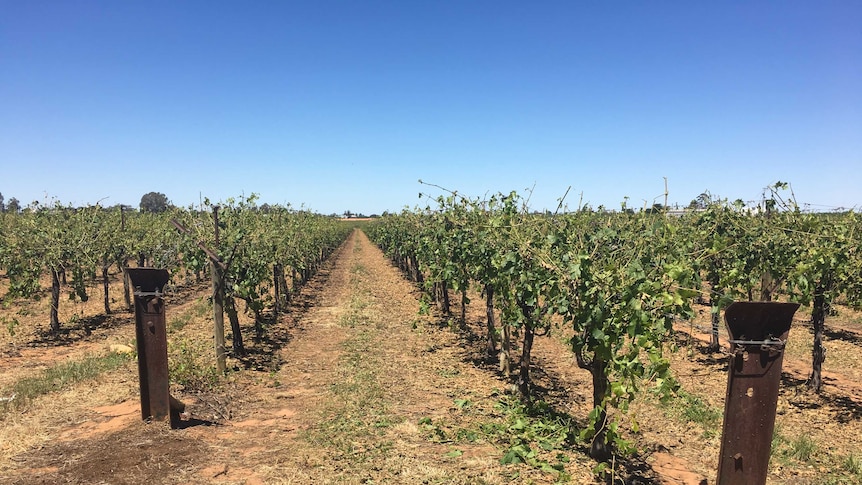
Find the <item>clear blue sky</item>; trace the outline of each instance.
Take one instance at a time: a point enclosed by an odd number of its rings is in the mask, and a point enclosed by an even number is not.
[[[145,1],[0,1],[0,193],[26,203],[54,198],[77,205],[91,203],[138,205],[144,192],[162,191],[177,205],[197,204],[201,195],[214,200],[256,192],[263,202],[302,205],[323,213],[351,211],[369,214],[421,204],[419,179],[475,196],[534,187],[533,208],[551,208],[570,185],[569,201],[617,208],[625,196],[634,207],[661,201],[667,176],[671,203],[685,204],[705,190],[730,199],[758,200],[764,187],[779,180],[791,182],[798,200],[815,208],[862,207],[862,2],[687,2],[325,1],[293,2]]]

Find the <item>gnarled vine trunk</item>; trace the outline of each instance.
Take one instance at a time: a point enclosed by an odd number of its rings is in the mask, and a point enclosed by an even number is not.
[[[818,286],[813,300],[812,317],[812,322],[814,334],[814,340],[812,352],[812,372],[808,384],[809,388],[819,393],[822,387],[822,375],[821,377],[822,364],[825,360],[825,349],[823,345],[823,336],[825,324],[825,318],[828,311],[828,304],[822,288]]]
[[[274,310],[275,318],[277,319],[281,311],[282,301],[282,294],[284,291],[284,286],[282,286],[283,272],[282,266],[276,263],[273,267],[273,274],[274,304]]]
[[[597,461],[602,462],[609,460],[612,454],[612,447],[607,441],[607,410],[605,406],[604,400],[608,392],[609,384],[606,372],[607,363],[599,359],[594,359],[589,369],[592,377],[593,389],[593,404],[594,408],[600,409],[596,424],[595,433],[590,448],[590,457]]]
[[[111,314],[109,294],[109,277],[108,273],[109,267],[108,265],[102,265],[102,273],[104,296],[104,308],[106,314]]]
[[[466,324],[466,311],[467,293],[467,289],[465,284],[461,290],[461,295],[460,320],[462,327]]]
[[[440,282],[435,284],[436,294],[435,296],[438,304],[438,307],[442,314],[446,316],[451,316],[451,312],[448,288],[448,283],[444,280]]]
[[[421,284],[424,282],[424,278],[420,270],[419,264],[417,258],[414,254],[410,254],[409,258],[413,273],[413,278],[416,283]]]
[[[233,297],[225,297],[224,304],[224,309],[228,316],[230,322],[232,334],[232,346],[234,354],[238,356],[245,353],[239,321],[234,299]]]
[[[503,324],[502,329],[503,336],[501,346],[501,350],[499,356],[500,370],[507,379],[511,374],[510,356],[511,348],[511,328],[509,325]]]
[[[709,279],[710,289],[710,298],[709,302],[711,313],[711,338],[708,350],[712,352],[716,352],[720,350],[719,336],[720,314],[720,298],[717,299],[716,294],[719,283],[719,278],[717,274],[712,274]]]
[[[124,301],[127,311],[131,311],[133,307],[131,296],[130,285],[128,276],[125,271],[125,268],[121,268],[123,275],[123,281]]]
[[[58,317],[58,309],[60,293],[60,271],[52,267],[51,271],[52,277],[52,285],[51,296],[52,294],[50,313],[50,327],[52,333],[57,334],[60,329],[60,325]]]
[[[484,290],[486,298],[486,326],[487,330],[486,343],[486,351],[489,356],[493,356],[496,352],[496,341],[494,315],[494,304],[493,300],[494,294],[494,290],[492,285],[485,285]]]
[[[719,338],[720,318],[720,309],[717,302],[714,301],[714,298],[711,298],[711,334],[710,343],[707,349],[712,352],[717,352],[720,348]]]
[[[528,402],[531,398],[531,390],[532,390],[530,374],[531,358],[531,351],[534,339],[535,333],[533,326],[529,324],[524,326],[524,339],[521,358],[519,366],[518,389],[522,398]]]

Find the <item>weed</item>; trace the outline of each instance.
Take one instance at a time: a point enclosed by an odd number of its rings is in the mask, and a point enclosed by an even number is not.
[[[218,372],[209,358],[209,349],[204,349],[187,339],[172,339],[170,343],[169,362],[169,373],[172,381],[183,386],[186,391],[193,392],[200,392],[210,390],[216,386],[219,380]]]
[[[799,461],[809,463],[816,449],[816,443],[806,434],[802,434],[789,443],[790,447],[789,455]]]
[[[168,326],[168,330],[171,332],[176,332],[181,331],[184,327],[190,323],[191,319],[191,315],[188,313],[183,313],[171,319]]]
[[[782,435],[780,428],[776,426],[771,443],[771,454],[785,460],[789,459],[804,463],[810,463],[816,451],[816,442],[807,434],[801,434],[794,439],[789,439]]]
[[[193,308],[194,315],[197,317],[202,317],[206,315],[210,312],[212,308],[207,298],[199,297],[197,301]]]
[[[852,454],[847,456],[844,460],[842,464],[843,468],[848,472],[855,475],[862,475],[862,458]]]
[[[440,443],[452,442],[448,437],[445,429],[439,425],[433,423],[431,418],[427,417],[420,419],[418,423],[420,428],[426,432],[426,436],[429,441]]]
[[[714,427],[718,425],[722,415],[717,409],[711,407],[699,397],[688,393],[683,393],[682,395],[685,406],[681,415],[689,421],[700,424],[706,427]]]
[[[422,293],[420,297],[419,304],[419,315],[426,316],[431,314],[431,297],[426,293]]]
[[[273,370],[270,370],[269,375],[270,380],[271,378],[270,386],[276,388],[278,388],[282,386],[282,384],[279,380],[277,371]]]
[[[459,449],[455,448],[453,448],[443,456],[450,458],[455,458],[459,457],[463,455],[463,451]]]
[[[17,318],[11,318],[4,316],[0,320],[4,325],[10,337],[14,339],[16,334],[16,330],[20,323]]]
[[[557,480],[567,480],[569,476],[565,471],[565,463],[570,460],[558,451],[570,448],[577,443],[577,429],[573,420],[570,416],[558,413],[543,401],[537,401],[531,404],[525,404],[513,397],[503,397],[495,407],[506,417],[504,422],[493,421],[479,424],[479,431],[456,433],[456,436],[470,437],[474,441],[481,436],[504,447],[505,451],[500,461],[503,464],[524,464],[554,475]],[[554,455],[549,454],[556,451]]]
[[[781,433],[781,428],[777,422],[775,425],[771,442],[770,455],[776,455],[779,451],[782,445],[786,444],[786,440]]]
[[[442,377],[446,378],[450,378],[456,376],[460,374],[460,371],[456,368],[441,368],[436,371],[437,374]]]
[[[721,423],[722,415],[721,411],[712,407],[700,397],[680,388],[675,390],[677,399],[672,399],[660,400],[661,404],[670,414],[688,422],[699,424],[704,428],[702,435],[705,438],[711,438],[715,436]]]

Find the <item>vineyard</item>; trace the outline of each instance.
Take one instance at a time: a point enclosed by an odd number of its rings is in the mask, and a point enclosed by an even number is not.
[[[673,216],[659,209],[604,211],[585,207],[535,214],[518,192],[478,200],[448,192],[426,207],[363,222],[342,221],[287,207],[258,207],[254,196],[157,213],[100,208],[40,207],[0,215],[0,481],[8,483],[555,483],[714,483],[720,445],[730,343],[721,317],[733,301],[800,302],[786,347],[767,483],[859,483],[862,479],[862,363],[862,254],[858,248],[862,221],[855,213],[805,214],[776,184],[757,208],[722,200],[707,200],[700,209]],[[122,272],[129,267],[166,267],[171,277],[165,292],[171,393],[186,405],[178,430],[140,421],[131,288]]]

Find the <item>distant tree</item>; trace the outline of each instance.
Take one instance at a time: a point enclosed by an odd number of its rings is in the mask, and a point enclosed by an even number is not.
[[[709,192],[703,192],[696,198],[692,200],[688,206],[689,209],[706,209],[709,205],[717,200],[713,198]]]
[[[663,205],[659,203],[655,203],[652,207],[646,209],[645,212],[648,213],[661,213],[665,211],[666,207]]]
[[[19,201],[14,197],[12,197],[6,205],[5,211],[13,213],[18,213],[21,209]]]
[[[344,212],[344,217],[349,219],[350,218],[354,215],[353,214],[350,210],[348,210]]]
[[[157,213],[166,211],[170,207],[170,203],[165,194],[157,192],[151,192],[142,196],[140,203],[140,210],[143,212],[152,212]]]
[[[5,212],[5,207],[4,198],[1,192],[0,195],[0,213]]]

